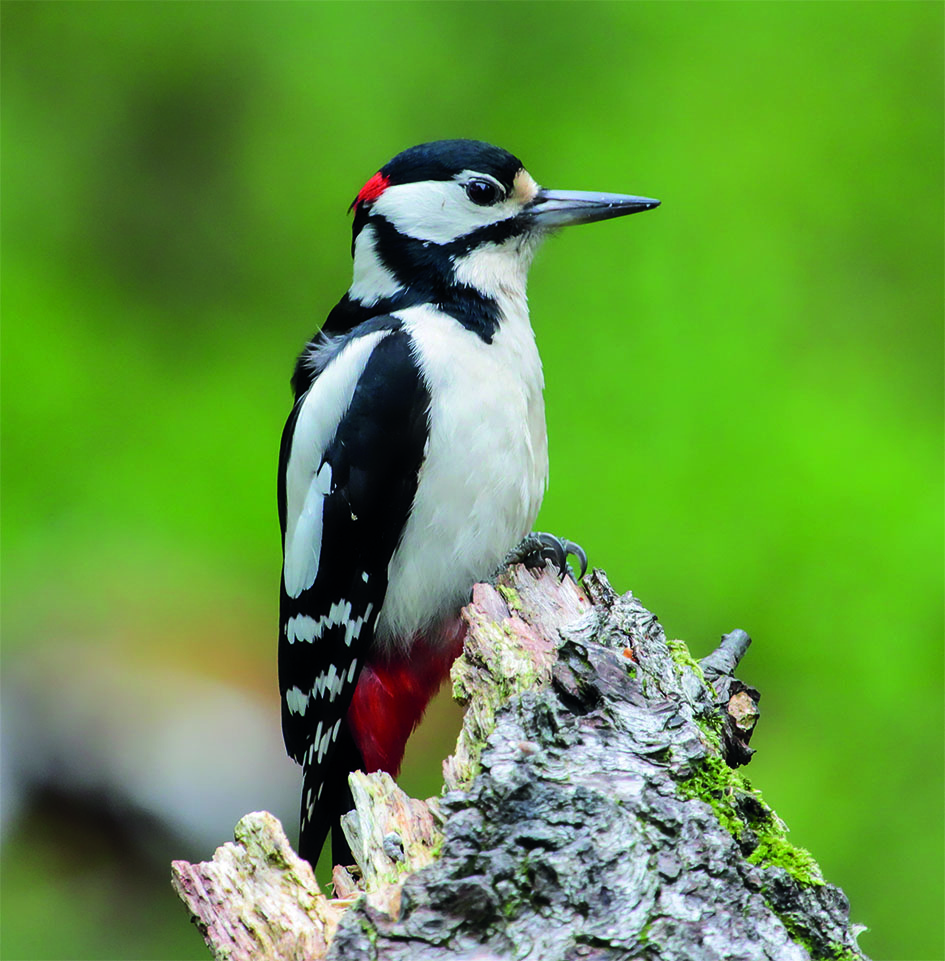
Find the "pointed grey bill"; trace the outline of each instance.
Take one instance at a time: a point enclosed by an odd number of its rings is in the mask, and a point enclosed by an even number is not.
[[[588,223],[622,216],[654,208],[660,205],[659,200],[636,196],[594,192],[549,190],[541,189],[527,211],[532,221],[541,227],[551,228],[575,224]]]

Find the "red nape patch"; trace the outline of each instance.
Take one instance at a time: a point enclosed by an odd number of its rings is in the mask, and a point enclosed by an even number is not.
[[[354,202],[353,207],[368,202],[372,202],[382,195],[389,185],[389,179],[379,171],[371,177],[360,190]]]
[[[399,770],[408,737],[419,722],[427,705],[448,675],[452,663],[461,652],[466,625],[456,617],[432,636],[415,638],[408,653],[395,653],[364,664],[347,715],[347,723],[362,755],[367,773],[382,769],[395,777]]]

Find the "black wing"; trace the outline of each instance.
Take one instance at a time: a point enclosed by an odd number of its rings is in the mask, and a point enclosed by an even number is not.
[[[310,389],[296,404],[283,432],[280,458],[279,503],[285,556],[281,591],[279,669],[284,740],[289,755],[304,767],[299,852],[314,864],[329,829],[351,805],[346,775],[364,764],[344,719],[385,598],[388,566],[409,516],[428,434],[429,394],[403,330],[382,331],[367,361],[351,359],[355,351],[338,350]],[[338,415],[338,394],[328,389],[328,381],[354,393],[334,431],[318,417]],[[312,582],[297,573],[300,555],[303,566],[316,556]],[[350,364],[349,376],[326,375],[335,364]],[[306,464],[307,493],[299,484],[298,464]]]

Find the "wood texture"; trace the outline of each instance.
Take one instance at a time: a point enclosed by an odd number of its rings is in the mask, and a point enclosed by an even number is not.
[[[789,843],[783,823],[735,768],[751,759],[749,741],[758,718],[758,692],[732,676],[751,639],[735,630],[700,664],[679,641],[667,641],[658,620],[630,594],[618,596],[599,570],[584,579],[585,590],[547,570],[538,574],[516,566],[492,585],[477,585],[464,614],[469,630],[464,653],[453,668],[454,694],[467,708],[455,753],[444,762],[444,795],[426,802],[408,798],[386,774],[351,776],[355,807],[344,824],[358,868],[335,868],[333,900],[317,891],[310,867],[293,854],[277,821],[266,813],[249,815],[237,826],[236,844],[223,845],[208,864],[174,863],[174,883],[216,957],[232,959],[512,959],[751,959],[861,958],[844,893],[825,882],[811,855]]]

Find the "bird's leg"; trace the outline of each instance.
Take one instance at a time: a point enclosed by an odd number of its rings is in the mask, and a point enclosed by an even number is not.
[[[579,545],[569,540],[559,538],[551,534],[540,532],[531,532],[518,545],[508,552],[499,568],[494,572],[490,579],[493,583],[510,564],[522,563],[531,568],[542,568],[549,559],[558,568],[562,581],[566,575],[575,578],[567,559],[569,555],[574,556],[580,564],[580,573],[577,580],[583,578],[588,566],[586,553]]]

